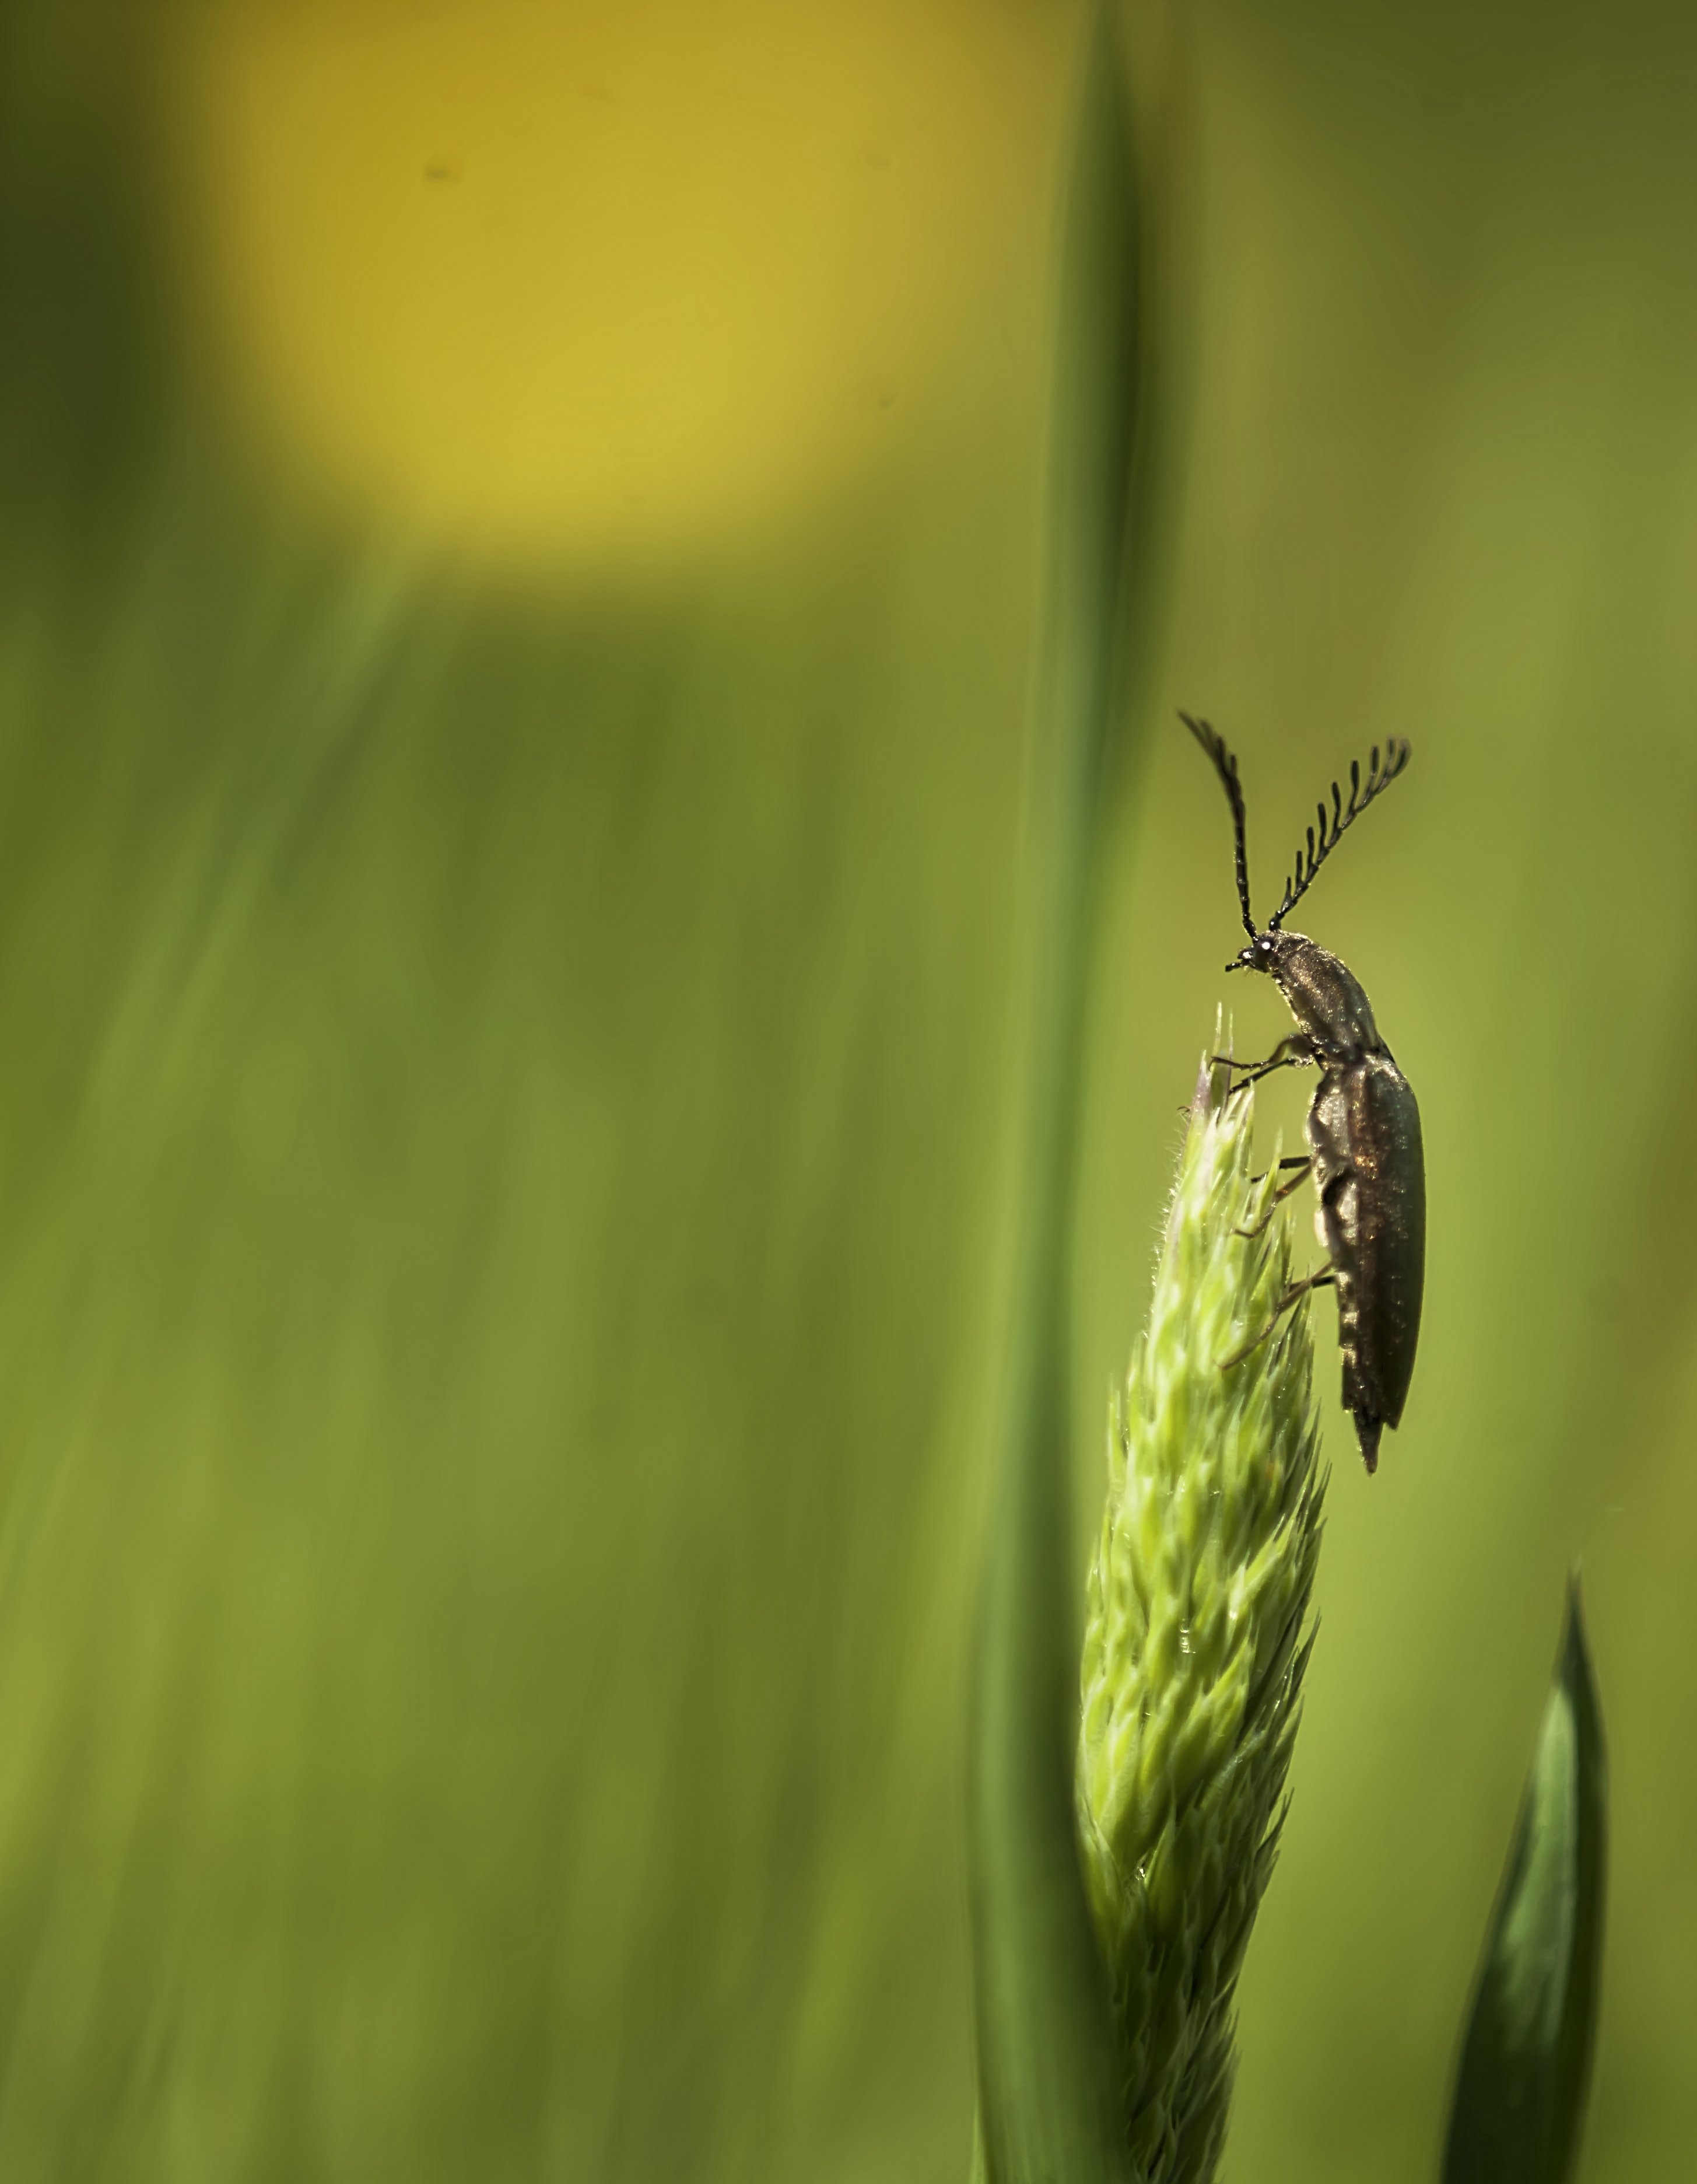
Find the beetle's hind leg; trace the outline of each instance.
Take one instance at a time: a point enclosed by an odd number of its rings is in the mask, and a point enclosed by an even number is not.
[[[1287,1067],[1312,1066],[1316,1059],[1312,1044],[1305,1034],[1296,1034],[1283,1039],[1266,1060],[1260,1064],[1247,1065],[1227,1055],[1210,1055],[1209,1061],[1247,1072],[1231,1089],[1229,1097],[1276,1071]]]
[[[1296,1168],[1303,1171],[1288,1182],[1280,1185],[1275,1192],[1265,1214],[1251,1226],[1238,1228],[1234,1233],[1240,1237],[1250,1240],[1261,1234],[1270,1223],[1281,1204],[1299,1189],[1310,1178],[1313,1167],[1312,1155],[1284,1158],[1277,1164],[1280,1170]],[[1256,1181],[1264,1180],[1264,1176],[1252,1178]]]
[[[1288,1287],[1277,1302],[1271,1319],[1254,1337],[1221,1362],[1221,1370],[1225,1371],[1241,1362],[1272,1334],[1283,1314],[1304,1295],[1311,1290],[1327,1286],[1335,1286],[1337,1277],[1335,1270],[1329,1262],[1325,1267]]]

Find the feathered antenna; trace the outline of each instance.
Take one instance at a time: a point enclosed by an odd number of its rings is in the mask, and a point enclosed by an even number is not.
[[[1359,760],[1350,762],[1351,794],[1345,807],[1337,781],[1332,783],[1332,809],[1329,816],[1323,800],[1317,807],[1317,827],[1306,829],[1306,850],[1299,850],[1294,877],[1287,880],[1282,901],[1271,919],[1268,930],[1277,930],[1310,885],[1319,868],[1347,828],[1405,769],[1411,752],[1407,739],[1393,738],[1386,744],[1383,766],[1379,746],[1372,749],[1366,780],[1363,783]]]
[[[1211,760],[1225,790],[1232,811],[1234,826],[1236,880],[1244,926],[1252,941],[1259,937],[1250,909],[1247,866],[1245,805],[1238,777],[1237,759],[1210,723],[1181,711],[1179,716]]]

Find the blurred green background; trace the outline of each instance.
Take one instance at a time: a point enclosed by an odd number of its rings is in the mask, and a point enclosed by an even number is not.
[[[17,2178],[915,2179],[964,2175],[971,2114],[961,1819],[964,1669],[1004,1305],[1021,1065],[1016,1010],[1054,200],[1077,14],[1037,0],[342,0],[115,10],[5,0],[0,33],[0,2165]],[[1376,738],[1414,738],[1410,776],[1329,867],[1303,921],[1360,972],[1423,1104],[1432,1208],[1426,1331],[1409,1417],[1370,1485],[1333,1408],[1332,1518],[1294,1813],[1245,1976],[1232,2181],[1430,2176],[1452,2050],[1551,1661],[1567,1562],[1582,1554],[1616,1795],[1609,1956],[1588,2173],[1659,2180],[1697,2136],[1697,1798],[1692,1100],[1697,1061],[1697,153],[1689,10],[1207,2],[1142,40],[1160,359],[1159,631],[1143,684],[1099,1007],[1077,1376],[1088,1418],[1129,1346],[1198,1049],[1228,997],[1244,1051],[1279,1035],[1277,997],[1222,979],[1236,939],[1225,813],[1172,709],[1208,710],[1241,749],[1263,905],[1323,784]],[[1081,1538],[1099,1458],[1081,1447]]]

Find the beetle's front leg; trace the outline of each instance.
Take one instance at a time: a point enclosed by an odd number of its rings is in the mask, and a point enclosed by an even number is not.
[[[1305,1034],[1294,1034],[1282,1039],[1266,1060],[1258,1065],[1245,1065],[1226,1055],[1211,1055],[1210,1061],[1224,1064],[1233,1069],[1245,1069],[1248,1072],[1230,1088],[1232,1095],[1277,1070],[1292,1066],[1313,1066],[1319,1060],[1311,1040]]]

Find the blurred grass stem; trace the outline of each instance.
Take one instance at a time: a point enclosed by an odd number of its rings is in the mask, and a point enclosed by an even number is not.
[[[1083,53],[1063,242],[1056,344],[1048,604],[1029,806],[1035,886],[1027,981],[1030,1071],[1010,1351],[980,1613],[969,1795],[979,2081],[978,2159],[991,2184],[1082,2184],[1132,2176],[1121,2120],[1111,2010],[1078,1865],[1071,1780],[1076,1624],[1069,1563],[1071,1292],[1088,978],[1094,947],[1122,697],[1142,387],[1137,209],[1125,77],[1116,19],[1105,7],[1093,11]]]

